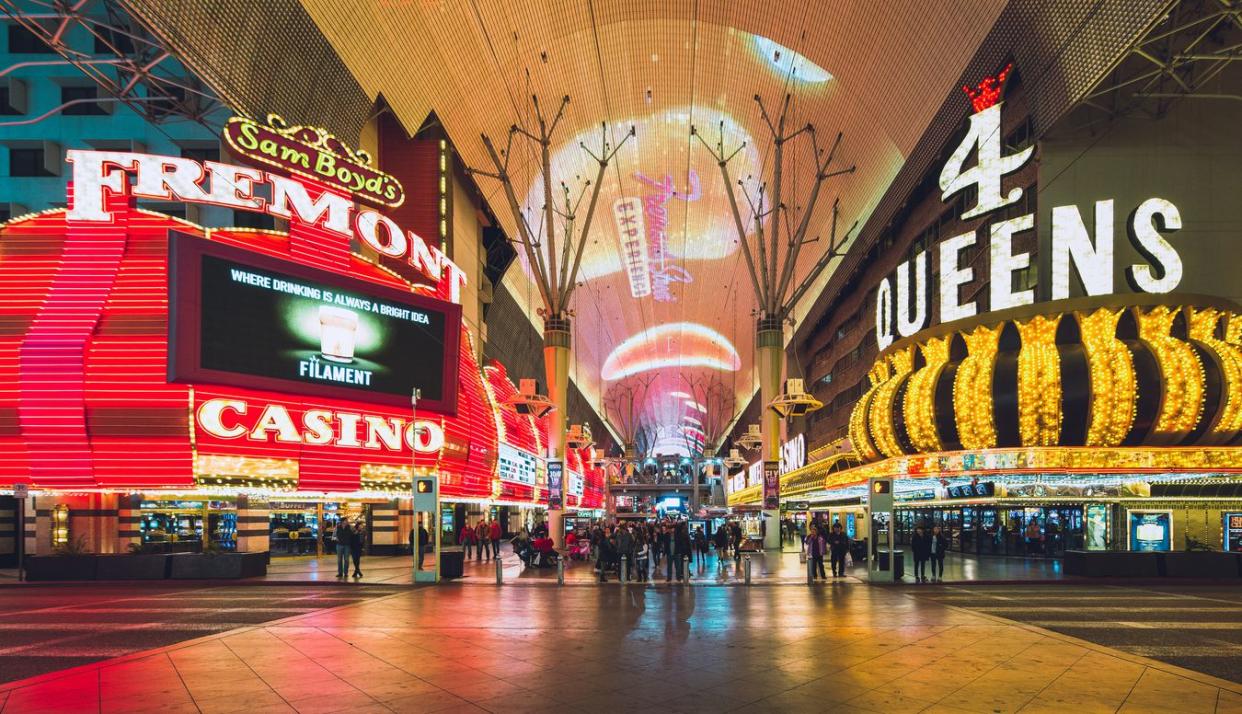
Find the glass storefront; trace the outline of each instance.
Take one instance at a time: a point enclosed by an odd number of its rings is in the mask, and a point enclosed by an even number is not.
[[[230,501],[206,500],[143,500],[140,505],[141,513],[139,527],[143,545],[168,552],[201,552],[204,547],[204,536],[219,549],[227,551],[236,550],[237,513],[235,504]]]
[[[976,505],[921,507],[914,505],[899,506],[896,513],[897,529],[897,544],[908,545],[916,525],[941,526],[949,537],[951,550],[968,554],[1058,557],[1067,549],[1081,549],[1085,546],[1083,505],[1034,506]]]

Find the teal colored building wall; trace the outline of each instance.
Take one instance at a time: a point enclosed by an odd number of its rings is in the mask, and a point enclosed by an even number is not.
[[[155,154],[220,159],[220,127],[229,114],[223,108],[210,115],[212,127],[175,115],[156,123],[117,100],[98,104],[106,110],[100,115],[73,115],[58,111],[38,121],[32,121],[62,104],[64,87],[87,88],[95,85],[87,76],[43,44],[39,53],[14,52],[24,46],[11,33],[12,19],[0,20],[0,72],[11,70],[0,77],[0,221],[28,212],[64,206],[71,167],[63,161],[66,149],[131,150]],[[202,225],[218,227],[247,223],[247,217],[222,208],[140,202],[140,206],[182,217]],[[95,37],[80,24],[73,24],[66,37],[69,47],[99,60],[116,57],[111,51],[96,52]],[[45,161],[41,162],[55,174],[50,176],[14,176],[14,166],[29,162],[29,149],[45,149]],[[159,66],[184,71],[170,59]],[[111,66],[97,65],[104,71],[116,74]],[[14,151],[26,150],[24,157],[14,157]],[[145,90],[139,88],[136,93],[141,97]]]

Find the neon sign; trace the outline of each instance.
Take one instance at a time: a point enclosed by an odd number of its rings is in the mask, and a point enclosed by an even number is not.
[[[403,231],[394,221],[375,210],[357,207],[348,195],[328,189],[313,198],[304,182],[269,171],[193,159],[128,152],[70,150],[65,153],[73,166],[72,201],[66,217],[71,221],[113,223],[115,206],[107,201],[108,195],[124,195],[127,189],[135,198],[213,205],[266,214],[278,218],[320,227],[346,240],[357,240],[386,257],[404,261],[434,283],[445,282],[450,299],[458,304],[467,279],[465,273],[437,247],[429,245],[414,231]],[[260,186],[270,190],[270,199],[259,195]],[[133,183],[127,187],[127,178],[133,176]]]
[[[410,421],[399,417],[375,415],[343,410],[321,409],[306,409],[296,422],[288,409],[280,404],[270,403],[254,409],[243,399],[214,398],[204,401],[195,411],[195,421],[199,429],[218,439],[245,439],[257,442],[351,447],[399,453],[406,449],[419,453],[437,453],[443,448],[445,441],[444,430],[438,423],[424,420]]]
[[[979,312],[977,301],[960,302],[961,287],[976,279],[975,269],[965,262],[963,253],[979,241],[977,229],[943,240],[934,247],[938,269],[935,287],[929,267],[931,249],[922,251],[899,265],[893,276],[886,277],[878,284],[875,301],[875,335],[881,351],[900,338],[909,337],[931,326],[930,299],[937,294],[940,323],[971,317]],[[1001,73],[980,83],[977,89],[964,87],[976,111],[970,118],[967,133],[946,162],[939,177],[943,201],[972,187],[976,203],[962,212],[960,220],[977,218],[1018,202],[1024,193],[1021,187],[1002,193],[1003,178],[1023,168],[1033,155],[1034,146],[1007,155],[1003,154],[1000,92],[1012,68],[1007,66]],[[1087,297],[1114,294],[1114,200],[1094,201],[1093,231],[1089,231],[1078,206],[1057,206],[1051,210],[1050,295],[1052,300],[1069,298],[1072,265]],[[1174,203],[1154,196],[1141,202],[1130,214],[1126,223],[1128,238],[1146,262],[1125,266],[1125,280],[1134,292],[1167,293],[1177,288],[1183,276],[1182,259],[1166,236],[1182,228],[1182,217]],[[988,312],[1036,303],[1035,291],[1030,288],[1014,288],[1013,274],[1031,266],[1031,252],[1014,252],[1014,236],[1035,229],[1034,212],[990,223],[988,230]],[[976,155],[976,165],[966,168],[967,158]]]
[[[399,207],[405,200],[403,187],[396,178],[373,167],[371,157],[365,150],[353,150],[322,128],[303,126],[290,126],[279,115],[269,114],[267,126],[244,117],[233,117],[224,125],[223,136],[235,153],[251,162],[326,183],[374,204],[391,208]]]
[[[737,371],[740,367],[740,358],[735,348],[724,336],[708,327],[695,323],[678,322],[659,325],[626,339],[607,356],[602,369],[603,380],[612,381],[643,372],[671,366],[688,367],[702,367],[724,371]]]

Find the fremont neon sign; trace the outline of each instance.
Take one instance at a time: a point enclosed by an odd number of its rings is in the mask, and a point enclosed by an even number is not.
[[[939,294],[939,322],[949,322],[978,314],[976,301],[960,302],[960,287],[975,279],[974,268],[962,265],[962,252],[979,242],[976,229],[944,240],[936,245],[939,273],[935,290],[929,272],[929,249],[898,265],[895,275],[881,280],[875,298],[875,335],[881,351],[900,337],[910,337],[931,325],[930,295]],[[1024,192],[1019,187],[1002,194],[1002,177],[1021,169],[1034,154],[1034,146],[1005,156],[1002,152],[1000,87],[1009,71],[1008,67],[996,78],[985,79],[977,92],[965,87],[977,112],[971,116],[966,136],[947,161],[938,177],[943,201],[973,186],[977,197],[975,206],[961,213],[961,219],[975,218],[1016,203]],[[1088,297],[1114,294],[1114,200],[1106,199],[1094,202],[1093,237],[1077,205],[1059,206],[1051,209],[1051,300],[1069,298],[1072,265]],[[1168,293],[1177,288],[1183,276],[1183,265],[1177,250],[1164,236],[1182,228],[1182,218],[1174,203],[1154,196],[1134,208],[1126,221],[1128,239],[1147,261],[1125,267],[1125,279],[1133,292]],[[1034,212],[989,225],[988,309],[994,311],[1035,303],[1035,290],[1013,288],[1013,273],[1031,266],[1030,252],[1013,252],[1014,235],[1035,228]],[[965,168],[965,162],[972,153],[977,156],[976,166]]]
[[[109,195],[132,195],[138,198],[219,206],[258,213],[320,227],[347,240],[355,238],[385,257],[406,261],[411,267],[435,283],[446,283],[450,301],[459,303],[467,275],[437,247],[428,245],[416,232],[406,231],[375,209],[357,207],[350,196],[327,189],[313,198],[304,182],[262,169],[177,157],[126,152],[70,150],[65,153],[73,168],[73,197],[66,217],[72,221],[107,223],[115,219],[106,200]]]

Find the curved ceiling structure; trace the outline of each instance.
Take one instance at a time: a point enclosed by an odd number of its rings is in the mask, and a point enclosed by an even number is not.
[[[692,373],[717,375],[732,387],[742,407],[754,392],[754,293],[746,273],[721,173],[709,151],[689,134],[694,125],[709,142],[741,149],[729,166],[751,194],[770,177],[773,141],[754,97],[760,96],[774,118],[785,95],[790,95],[789,126],[815,124],[820,147],[830,146],[837,132],[845,134],[834,166],[857,165],[857,172],[828,181],[808,231],[824,238],[799,253],[795,286],[825,251],[834,197],[840,200],[840,230],[865,221],[1005,5],[1002,0],[942,0],[917,6],[861,0],[774,2],[763,0],[646,2],[627,0],[303,0],[302,8],[370,99],[383,98],[410,132],[434,112],[469,167],[490,169],[481,133],[503,146],[510,125],[533,123],[530,96],[538,95],[545,112],[554,112],[563,95],[572,98],[552,143],[554,182],[565,181],[574,197],[595,166],[582,147],[598,152],[602,138],[618,143],[632,125],[636,132],[607,170],[573,302],[575,367],[570,373],[588,399],[597,405],[611,382],[647,369],[659,374],[647,397],[649,419],[678,429],[684,401],[672,396]],[[516,145],[510,169],[530,225],[538,228],[545,198],[533,149]],[[806,134],[786,154],[784,192],[793,222],[798,219],[815,170]],[[508,286],[540,329],[526,265],[507,274]],[[480,177],[480,185],[509,235],[518,235],[499,185]],[[831,272],[829,268],[802,302],[811,303]]]

